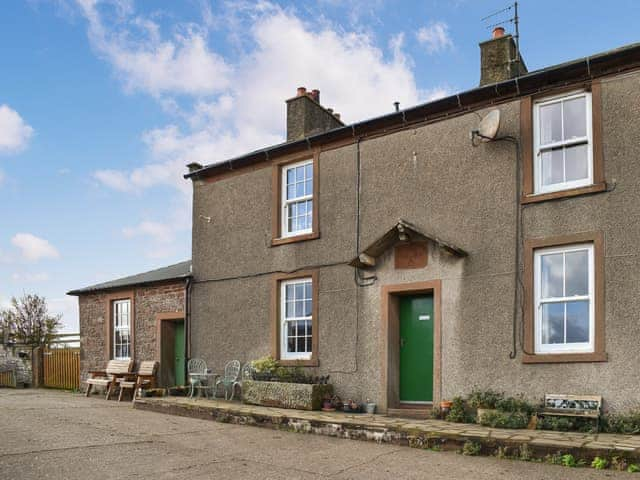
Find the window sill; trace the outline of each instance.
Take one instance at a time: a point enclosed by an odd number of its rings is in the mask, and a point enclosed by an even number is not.
[[[310,233],[288,237],[273,238],[271,242],[271,246],[276,246],[293,243],[305,241],[312,240],[319,238],[319,231]]]
[[[593,352],[591,353],[566,353],[544,354],[523,354],[522,363],[529,364],[552,363],[575,363],[606,362],[608,357],[606,352]]]
[[[581,195],[601,192],[606,191],[607,187],[606,182],[602,182],[594,184],[571,189],[538,194],[526,194],[521,197],[521,203],[525,204],[541,202],[557,199],[571,197]]]
[[[319,366],[319,362],[317,358],[313,358],[309,359],[297,359],[283,360],[285,359],[278,360],[278,364],[282,366],[293,367],[315,367]]]

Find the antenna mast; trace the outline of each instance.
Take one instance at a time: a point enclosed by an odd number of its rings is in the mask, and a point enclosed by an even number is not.
[[[513,16],[491,24],[486,26],[487,29],[491,29],[495,27],[510,23],[514,24],[514,31],[515,29],[514,37],[516,48],[516,58],[511,61],[520,63],[521,59],[519,43],[519,24],[518,5],[518,1],[515,1],[514,3],[504,8],[482,18],[480,22],[493,21],[494,16],[495,17],[502,14],[507,14],[513,12]]]

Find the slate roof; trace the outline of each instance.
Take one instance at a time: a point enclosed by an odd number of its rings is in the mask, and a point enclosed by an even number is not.
[[[276,156],[302,152],[327,143],[349,139],[364,138],[368,135],[439,119],[445,119],[454,113],[471,111],[475,109],[503,101],[537,93],[544,89],[589,80],[613,73],[617,73],[640,67],[640,42],[575,60],[529,72],[523,75],[497,83],[482,86],[399,111],[340,127],[299,140],[287,142],[260,149],[231,159],[215,162],[185,174],[184,178],[197,179],[259,163],[269,161]]]
[[[67,295],[78,295],[106,290],[110,290],[123,287],[149,284],[171,280],[185,279],[191,276],[191,260],[187,260],[179,263],[149,271],[94,285],[74,290],[69,291]]]

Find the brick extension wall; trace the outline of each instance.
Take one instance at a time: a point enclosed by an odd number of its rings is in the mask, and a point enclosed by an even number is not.
[[[185,284],[183,280],[159,285],[136,287],[126,287],[122,292],[134,292],[134,356],[136,363],[142,360],[153,360],[158,358],[157,345],[157,314],[171,312],[180,312],[184,310],[185,294]],[[107,343],[105,322],[109,322],[109,302],[118,291],[109,291],[97,293],[79,295],[80,338],[81,348],[81,380],[85,379],[89,370],[103,370],[107,361],[111,358],[111,351],[107,356]]]

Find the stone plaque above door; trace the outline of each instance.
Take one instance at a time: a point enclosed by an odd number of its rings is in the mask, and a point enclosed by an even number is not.
[[[396,245],[394,250],[395,264],[395,269],[416,269],[426,267],[428,260],[428,246],[427,242],[413,242],[399,243]]]

